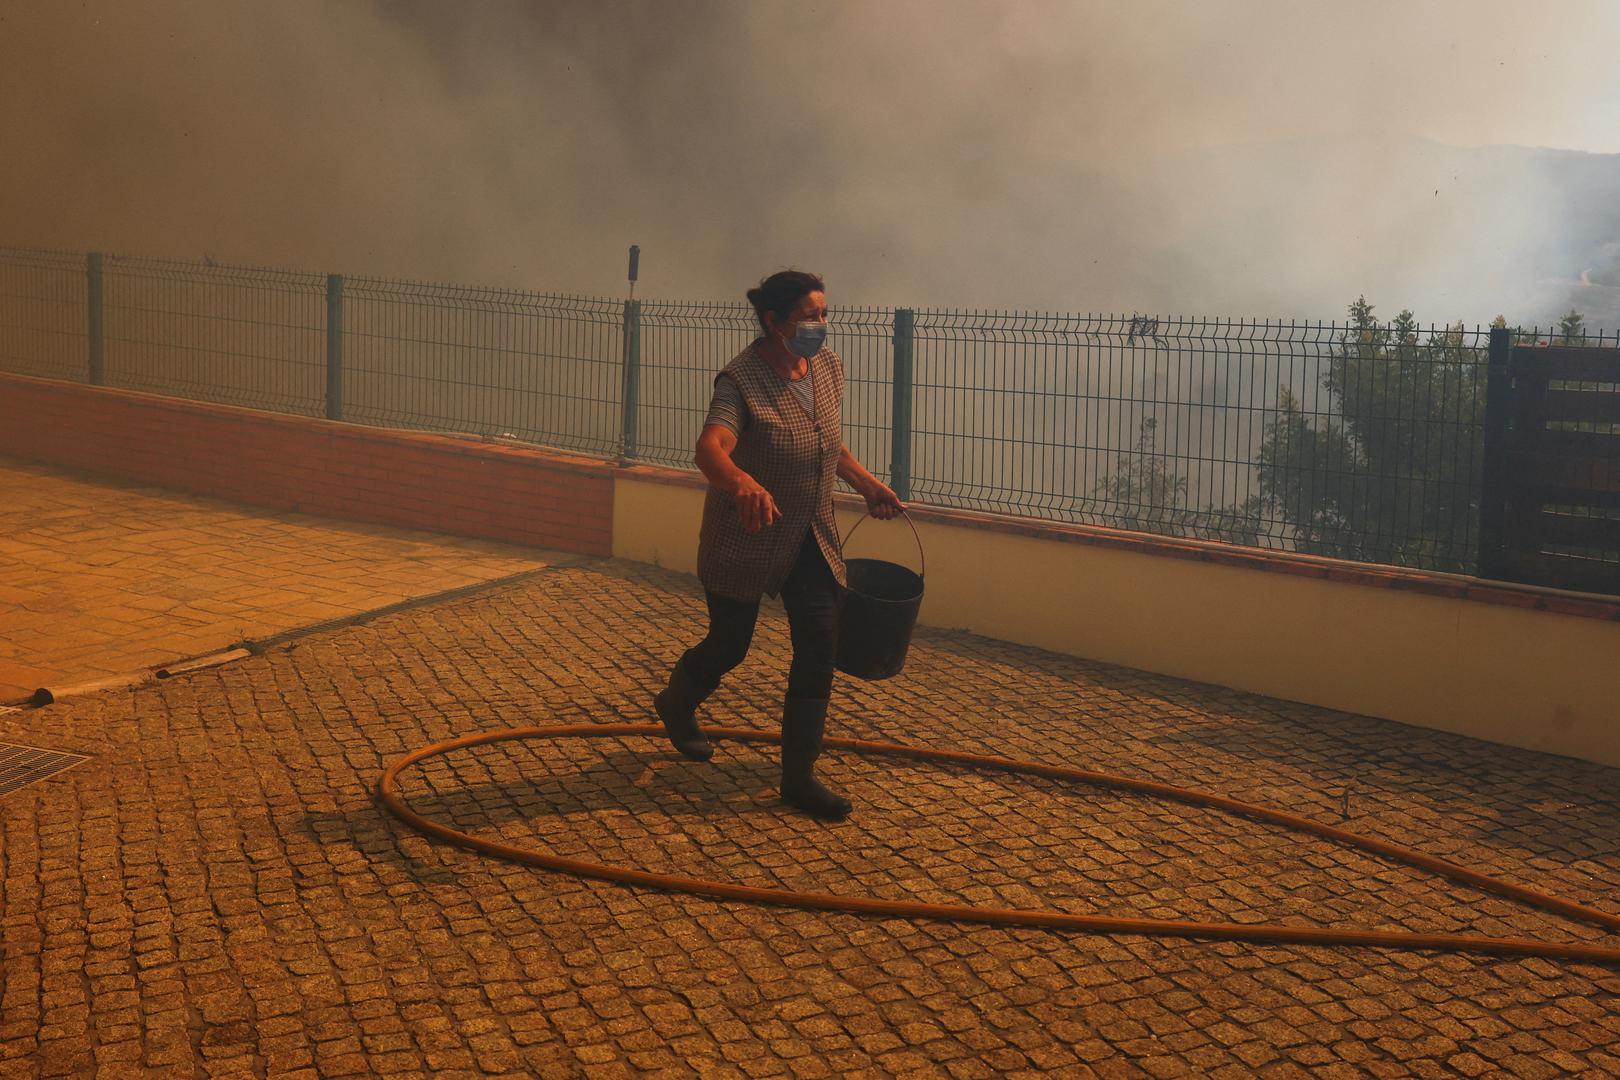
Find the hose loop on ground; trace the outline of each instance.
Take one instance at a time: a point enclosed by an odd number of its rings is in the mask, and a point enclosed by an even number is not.
[[[443,825],[411,810],[397,790],[400,772],[432,756],[502,741],[576,737],[665,736],[662,726],[620,723],[546,726],[487,732],[439,742],[414,751],[388,766],[378,783],[377,794],[387,810],[412,829],[480,854],[537,867],[624,884],[739,901],[880,916],[1102,933],[1329,946],[1353,946],[1543,958],[1620,967],[1620,947],[1513,938],[1265,924],[1245,924],[1133,918],[888,900],[732,884],[573,859],[482,838]],[[1415,850],[1288,813],[1202,791],[1101,772],[978,754],[861,740],[828,737],[825,747],[1043,777],[1145,794],[1220,810],[1321,837],[1552,913],[1620,932],[1620,916],[1499,879]],[[707,739],[780,744],[780,733],[753,729],[704,727]]]

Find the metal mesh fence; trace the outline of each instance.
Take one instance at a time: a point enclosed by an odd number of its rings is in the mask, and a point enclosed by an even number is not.
[[[304,415],[320,415],[323,407],[325,355],[324,275],[110,255],[103,261],[102,278],[105,344],[105,382],[109,386]]]
[[[917,312],[913,493],[925,502],[1003,511],[1148,532],[1453,569],[1469,563],[1474,542],[1470,495],[1478,487],[1486,334],[1440,327],[1407,331],[1398,350],[1380,338],[1390,331],[1344,324],[1007,313]]]
[[[604,299],[541,295],[509,290],[349,278],[342,284],[342,416],[347,421],[511,437],[525,441],[592,454],[613,454],[619,438],[622,355],[622,307]]]
[[[712,395],[714,376],[753,339],[758,328],[751,305],[743,304],[646,300],[640,304],[640,374],[634,455],[635,459],[680,468],[693,468],[694,447]]]
[[[745,303],[693,303],[645,300],[640,306],[640,374],[635,459],[683,468],[692,468],[694,447],[710,402],[715,374],[760,334],[753,308]],[[836,308],[829,311],[829,344],[843,359],[847,383],[842,418],[846,444],[873,473],[888,475],[890,451],[893,311],[886,308]]]
[[[845,365],[844,439],[861,460],[914,501],[1425,568],[1471,572],[1477,567],[1488,361],[1487,330],[1362,319],[1333,323],[834,307],[829,342]],[[576,451],[689,468],[716,373],[759,333],[752,309],[744,303],[635,302],[144,259],[0,248],[0,369],[374,424],[500,436]],[[1519,341],[1614,347],[1614,336],[1566,329],[1514,331]]]
[[[84,380],[87,376],[87,344],[86,257],[80,253],[0,248],[0,369],[37,377]]]

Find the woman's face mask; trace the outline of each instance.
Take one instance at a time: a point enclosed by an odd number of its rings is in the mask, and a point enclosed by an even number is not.
[[[795,334],[791,340],[784,339],[792,352],[801,357],[808,358],[817,354],[824,344],[828,331],[827,322],[810,322],[802,321],[797,324]]]

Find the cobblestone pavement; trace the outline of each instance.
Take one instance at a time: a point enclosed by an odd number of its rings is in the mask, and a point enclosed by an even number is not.
[[[207,653],[236,643],[547,565],[556,558],[532,549],[287,513],[262,511],[0,459],[0,702],[19,699],[38,686],[73,685]]]
[[[872,918],[721,902],[595,882],[486,859],[409,834],[378,809],[371,789],[385,763],[422,744],[480,730],[551,723],[651,722],[648,699],[679,650],[702,631],[702,601],[689,578],[603,561],[553,569],[519,583],[306,638],[254,658],[157,684],[0,714],[0,738],[96,755],[71,771],[0,798],[0,1076],[632,1076],[1543,1076],[1620,1074],[1620,971],[1531,960],[1083,935]],[[1138,796],[829,752],[822,773],[856,800],[851,821],[827,827],[782,810],[766,749],[722,742],[712,763],[687,763],[650,738],[500,744],[429,761],[405,776],[412,805],[458,826],[584,858],[743,882],[918,899],[1204,919],[1267,920],[1599,940],[1599,932],[1360,854],[1249,822]],[[1349,826],[1620,912],[1620,771],[1106,666],[952,632],[921,631],[904,675],[881,684],[838,684],[835,733],[1094,767],[1214,790],[1337,822],[1348,798]],[[752,655],[705,708],[715,724],[773,727],[788,645],[779,609],[767,608]]]

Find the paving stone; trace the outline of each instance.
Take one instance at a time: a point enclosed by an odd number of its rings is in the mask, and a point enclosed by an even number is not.
[[[370,791],[384,765],[415,746],[500,726],[653,720],[648,702],[675,657],[702,632],[703,601],[689,578],[605,560],[312,637],[240,662],[161,683],[0,715],[0,737],[94,755],[80,767],[0,800],[0,1075],[116,1074],[468,1076],[690,1075],[1525,1076],[1615,1072],[1620,976],[1593,967],[1475,957],[1062,934],[780,909],[620,887],[492,861],[409,834],[380,811]],[[769,748],[722,741],[712,763],[687,763],[650,738],[504,742],[431,760],[401,778],[413,807],[484,835],[596,861],[773,887],[1073,911],[1499,933],[1574,941],[1604,940],[1600,932],[1317,841],[1179,804],[1017,776],[902,763],[829,750],[822,771],[857,803],[851,821],[826,827],[783,810]],[[838,681],[831,733],[1065,763],[1205,788],[1337,822],[1340,790],[1356,784],[1356,828],[1612,910],[1620,881],[1616,771],[950,633],[923,630],[902,675],[877,685]],[[781,609],[767,605],[752,654],[704,708],[707,723],[772,729],[789,651]]]
[[[0,593],[8,598],[0,618],[0,702],[22,699],[39,686],[72,686],[226,648],[233,644],[548,565],[567,556],[483,541],[330,520],[307,515],[250,510],[221,502],[0,458]]]

